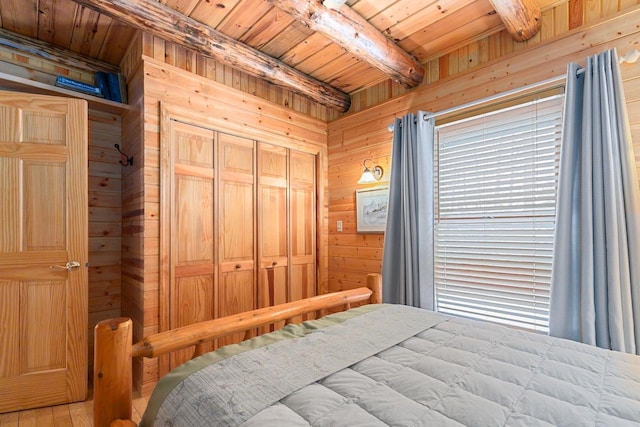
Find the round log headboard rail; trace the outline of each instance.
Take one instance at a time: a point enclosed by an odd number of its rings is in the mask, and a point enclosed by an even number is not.
[[[95,326],[94,352],[94,427],[121,426],[136,426],[132,419],[132,357],[156,357],[195,345],[194,358],[200,354],[203,344],[220,337],[239,332],[248,331],[258,327],[270,325],[282,321],[290,323],[292,318],[315,311],[319,317],[328,310],[340,307],[344,310],[351,308],[351,304],[368,301],[373,304],[381,303],[381,275],[376,273],[367,274],[367,286],[354,289],[325,294],[198,323],[151,335],[132,345],[133,323],[129,318],[122,317],[101,321]]]

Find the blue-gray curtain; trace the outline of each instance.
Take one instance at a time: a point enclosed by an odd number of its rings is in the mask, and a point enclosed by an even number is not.
[[[573,63],[568,66],[564,121],[561,149],[550,306],[550,334],[614,350],[638,354],[640,347],[640,203],[631,136],[616,51],[612,50],[587,58],[584,73],[578,74],[579,66]]]
[[[406,114],[402,119],[395,119],[389,194],[388,214],[385,234],[382,271],[383,287],[383,301],[389,303],[397,303],[434,310],[433,259],[434,195],[433,162],[434,119],[423,120],[424,112]]]

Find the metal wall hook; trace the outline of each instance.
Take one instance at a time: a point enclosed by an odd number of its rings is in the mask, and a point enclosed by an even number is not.
[[[133,156],[130,157],[121,151],[120,146],[119,144],[114,144],[114,146],[121,155],[125,157],[125,161],[123,162],[121,159],[119,162],[121,165],[126,166],[133,165]]]

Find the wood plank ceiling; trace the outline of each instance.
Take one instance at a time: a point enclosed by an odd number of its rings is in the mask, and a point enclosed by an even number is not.
[[[346,93],[352,93],[380,82],[389,77],[320,33],[314,31],[291,15],[272,5],[273,1],[263,0],[161,0],[160,3],[217,31],[288,65],[296,70]],[[363,18],[379,31],[420,62],[424,63],[469,42],[504,29],[504,25],[490,0],[347,0],[346,5]],[[115,65],[119,64],[136,30],[130,26],[81,4],[71,0],[0,0],[0,27],[4,29]],[[559,2],[555,0],[536,0],[543,9]]]

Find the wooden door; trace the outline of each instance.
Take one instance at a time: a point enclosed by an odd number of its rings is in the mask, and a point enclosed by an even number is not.
[[[169,278],[169,329],[175,328],[215,318],[216,258],[214,228],[215,172],[214,164],[215,144],[215,135],[212,130],[172,120],[170,128],[169,147],[162,147],[169,150],[169,173],[163,173],[165,184],[170,186],[170,193]],[[170,361],[170,369],[190,359],[193,353],[193,348],[174,353]]]
[[[289,301],[288,288],[288,214],[289,210],[288,199],[288,149],[264,143],[258,143],[258,222],[259,236],[258,240],[259,274],[259,283],[258,296],[260,308]]]
[[[291,218],[290,283],[290,295],[289,300],[293,301],[314,296],[316,292],[316,182],[315,155],[290,150],[290,214]],[[294,321],[303,320],[299,318]]]
[[[0,93],[0,412],[4,412],[84,400],[87,392],[87,334],[88,330],[87,251],[88,220],[87,183],[87,105],[85,101],[5,92]],[[78,267],[66,269],[67,262],[77,262]]]
[[[219,180],[220,186],[219,212],[220,224],[219,265],[219,317],[227,316],[256,308],[256,275],[255,264],[256,252],[255,153],[255,141],[219,132],[218,137]],[[245,335],[241,333],[218,340],[219,346],[241,341]]]

